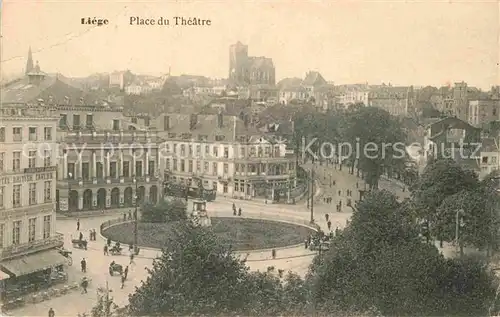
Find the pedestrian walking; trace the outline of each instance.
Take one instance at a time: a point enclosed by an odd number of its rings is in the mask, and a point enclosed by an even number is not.
[[[79,240],[82,241],[83,239],[83,234],[81,231],[79,234]]]
[[[331,221],[328,221],[327,224],[328,230],[331,230],[331,225],[332,225]]]
[[[127,279],[129,270],[129,266],[126,266],[125,271],[124,269],[124,273],[125,279]]]
[[[276,257],[276,250],[274,249],[272,249],[272,258],[275,259]]]
[[[135,264],[134,259],[134,254],[133,249],[130,253],[130,261],[129,265]]]
[[[77,219],[77,231],[81,230],[80,229],[80,221],[81,220]]]
[[[50,308],[48,312],[48,317],[55,317],[55,313],[53,309],[54,308]]]
[[[106,245],[104,245],[104,250],[103,248],[104,254],[105,256],[109,255],[108,248],[108,246]]]
[[[238,210],[238,216],[241,216],[242,215],[242,211],[241,206]]]
[[[125,212],[123,215],[123,221],[126,221],[127,219],[127,215]]]
[[[325,218],[328,223],[329,220],[329,214],[325,214]]]
[[[93,239],[93,232],[91,229],[89,232],[89,241],[92,241]]]
[[[81,263],[81,271],[84,273],[86,273],[86,265],[87,267],[86,263],[87,265],[85,258],[82,258]]]
[[[87,293],[88,281],[86,277],[83,277],[81,284],[82,288],[82,294]]]
[[[339,196],[341,196],[341,190],[339,190],[338,193]]]
[[[107,246],[110,247],[112,242],[110,238],[108,238],[107,241]]]
[[[126,278],[125,279],[125,274],[122,274],[121,277],[121,289],[125,288],[124,287],[125,282]]]

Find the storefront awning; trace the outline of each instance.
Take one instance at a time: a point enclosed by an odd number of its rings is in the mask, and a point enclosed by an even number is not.
[[[0,265],[8,271],[16,276],[20,276],[43,270],[63,264],[66,262],[66,258],[59,253],[59,252],[55,250],[46,251],[35,253],[9,260],[0,262]]]

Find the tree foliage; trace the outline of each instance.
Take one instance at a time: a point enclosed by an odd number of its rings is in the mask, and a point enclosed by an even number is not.
[[[412,205],[410,200],[398,204],[394,195],[384,191],[375,191],[368,194],[364,200],[358,203],[350,225],[341,236],[335,238],[329,250],[323,257],[315,259],[307,279],[312,291],[312,299],[316,307],[335,306],[362,311],[373,310],[379,311],[383,315],[396,316],[485,316],[495,293],[495,284],[492,275],[483,263],[473,259],[445,259],[433,245],[425,243],[419,236],[419,229],[411,211]]]
[[[141,220],[144,222],[158,223],[173,222],[187,219],[186,206],[185,202],[180,199],[172,199],[168,200],[160,200],[156,205],[150,204],[143,205],[142,216]]]

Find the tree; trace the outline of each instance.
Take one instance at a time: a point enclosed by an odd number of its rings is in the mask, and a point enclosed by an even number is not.
[[[435,159],[427,165],[419,180],[413,189],[412,194],[419,217],[428,223],[433,236],[444,236],[438,231],[442,229],[439,224],[447,220],[438,218],[444,214],[438,212],[438,208],[447,197],[454,195],[464,190],[473,190],[479,185],[477,176],[474,172],[464,169],[457,163],[450,159]]]
[[[156,205],[151,204],[147,204],[143,206],[142,216],[141,220],[144,222],[159,223],[169,222],[173,222],[187,219],[186,205],[183,200],[179,199],[171,199],[169,200],[163,200],[159,201]]]

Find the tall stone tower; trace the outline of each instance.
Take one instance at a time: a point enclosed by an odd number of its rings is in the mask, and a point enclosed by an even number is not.
[[[245,72],[247,71],[248,57],[248,46],[243,44],[238,41],[237,43],[230,46],[229,53],[229,79],[236,83],[242,83],[245,78]]]
[[[34,65],[32,55],[32,51],[30,46],[29,48],[27,62],[25,72],[26,75],[34,70]]]

